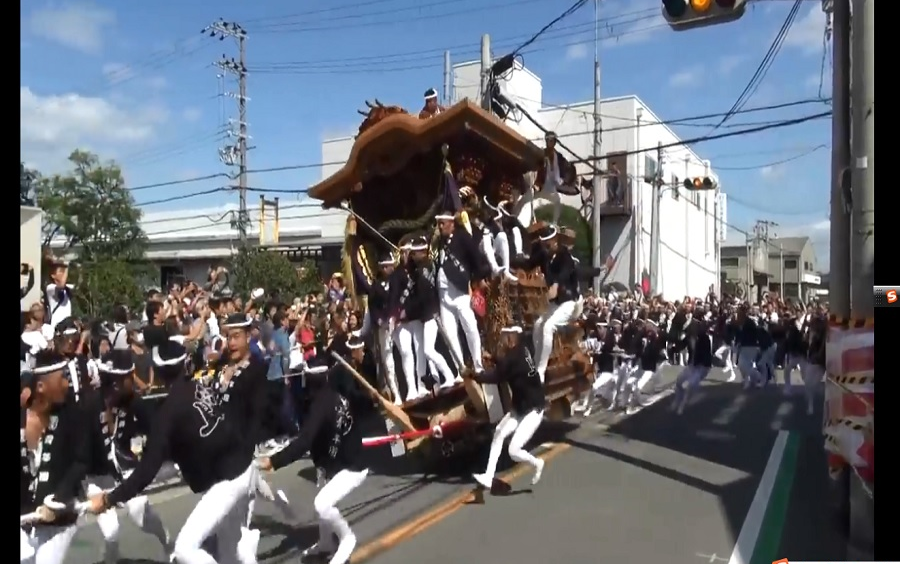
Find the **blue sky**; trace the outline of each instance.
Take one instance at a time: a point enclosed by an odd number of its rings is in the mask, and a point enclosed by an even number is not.
[[[356,110],[372,98],[417,109],[425,87],[442,85],[442,51],[449,48],[455,63],[477,58],[481,33],[491,33],[496,56],[508,51],[566,9],[570,0],[344,0],[302,4],[281,0],[257,3],[234,0],[155,1],[150,3],[22,1],[21,95],[22,159],[46,172],[63,171],[68,152],[83,147],[121,164],[132,187],[225,172],[217,154],[225,119],[235,116],[235,99],[224,98],[213,60],[238,55],[235,43],[201,36],[200,30],[220,17],[241,23],[248,31],[249,121],[252,138],[251,169],[319,163],[323,138],[352,133],[360,120]],[[664,120],[728,111],[759,64],[793,3],[787,0],[756,0],[739,22],[678,34],[659,24],[659,0],[601,0],[603,96],[637,94]],[[729,223],[746,230],[759,218],[778,222],[780,235],[812,235],[822,264],[827,264],[827,236],[830,121],[822,120],[794,127],[695,145],[700,155],[711,160],[729,197]],[[822,60],[825,19],[818,1],[808,1],[803,8],[776,61],[747,108],[830,95],[830,65]],[[525,65],[543,78],[545,103],[558,105],[592,98],[593,7],[589,4],[525,52]],[[249,185],[272,190],[301,189],[318,180],[318,168],[252,175]],[[187,195],[221,186],[222,179],[143,190],[135,194],[139,203]],[[736,117],[734,123],[788,119],[828,110],[824,104]],[[146,206],[148,212],[222,205],[237,196],[224,194],[215,203],[203,197]],[[673,127],[684,139],[706,134],[708,128],[697,125]],[[226,82],[225,91],[235,91],[234,82]]]

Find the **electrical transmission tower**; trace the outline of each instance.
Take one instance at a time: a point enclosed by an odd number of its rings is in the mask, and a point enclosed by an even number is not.
[[[225,75],[234,75],[238,83],[238,93],[227,92],[223,95],[235,98],[238,103],[238,120],[228,119],[230,127],[228,134],[233,141],[219,150],[220,161],[229,166],[238,168],[237,178],[240,201],[238,217],[234,223],[239,232],[241,242],[246,244],[249,219],[247,208],[247,157],[249,137],[246,110],[249,99],[246,94],[247,90],[246,43],[247,33],[239,24],[219,19],[202,31],[212,37],[224,41],[227,37],[237,40],[239,52],[238,59],[224,55],[213,64]]]

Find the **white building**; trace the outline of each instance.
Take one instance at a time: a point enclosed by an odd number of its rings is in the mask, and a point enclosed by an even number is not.
[[[679,143],[678,138],[636,95],[603,100],[601,104],[603,153],[616,161],[631,181],[624,208],[605,209],[605,192],[600,201],[603,217],[600,239],[602,255],[611,255],[617,260],[608,281],[631,287],[650,271],[651,187],[640,180],[658,169],[656,147]],[[718,288],[718,241],[724,238],[725,208],[724,195],[717,191],[687,192],[679,185],[687,178],[707,176],[717,180],[709,162],[704,160],[688,147],[665,147],[662,168],[665,181],[677,180],[678,189],[664,188],[661,202],[659,274],[660,291],[669,299],[681,299],[684,295],[705,296],[711,284]],[[501,84],[503,91],[548,129],[555,131],[563,143],[582,157],[593,153],[593,101],[559,106],[543,105],[541,79],[519,64]],[[473,62],[454,65],[452,100],[479,99],[480,63]],[[322,163],[341,162],[348,158],[353,142],[352,136],[322,141]],[[530,139],[543,144],[543,132],[523,116],[510,114],[505,122]],[[323,180],[338,170],[341,165],[328,165],[321,168]],[[578,196],[564,197],[565,203],[579,209],[583,206]],[[579,173],[589,172],[587,165],[579,165]],[[615,158],[615,153],[630,153]]]
[[[149,240],[146,258],[160,268],[160,283],[163,287],[178,277],[199,282],[206,281],[209,267],[227,262],[239,246],[239,234],[232,221],[237,217],[238,205],[230,204],[224,206],[191,210],[175,210],[145,213],[140,223]],[[339,210],[323,210],[318,202],[310,200],[280,201],[278,240],[274,239],[275,223],[273,210],[268,208],[261,222],[261,207],[251,205],[248,209],[249,220],[248,237],[249,242],[281,250],[296,260],[308,258],[315,260],[326,272],[340,264],[340,250],[343,244],[347,213]]]

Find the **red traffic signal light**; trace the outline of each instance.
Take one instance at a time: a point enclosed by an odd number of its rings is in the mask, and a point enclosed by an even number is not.
[[[712,179],[708,177],[695,177],[697,178],[687,179],[684,182],[684,188],[687,190],[715,190],[717,187],[717,183]]]

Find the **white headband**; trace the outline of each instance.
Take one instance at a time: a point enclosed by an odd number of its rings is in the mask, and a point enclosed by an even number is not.
[[[438,97],[438,95],[436,91],[433,91],[433,93],[425,96],[424,97],[425,100],[433,99]]]
[[[421,251],[426,250],[430,247],[427,245],[420,244],[416,245],[410,245],[407,250],[412,251]]]
[[[406,244],[400,246],[399,249],[399,250],[403,251],[407,251],[411,250],[412,245],[410,243],[406,243]]]
[[[248,317],[243,321],[232,323],[225,323],[222,327],[227,329],[238,328],[244,328],[249,327],[252,323],[252,319]]]
[[[545,236],[540,236],[540,240],[543,241],[547,241],[557,236],[558,232],[558,231],[555,227],[551,226],[549,234]]]
[[[77,328],[71,327],[64,330],[59,334],[64,335],[70,335],[78,333],[78,332]]]
[[[155,365],[160,366],[173,366],[178,364],[182,362],[186,359],[187,355],[186,353],[179,356],[175,358],[167,360],[163,359],[159,356],[159,347],[153,347],[152,352],[152,359]]]
[[[523,329],[519,326],[508,326],[510,327],[505,327],[501,329],[501,333],[514,333],[518,334],[523,332]]]
[[[435,220],[440,221],[442,220],[447,221],[451,221],[456,220],[455,215],[449,214],[439,214],[435,216]]]
[[[31,372],[35,375],[39,375],[48,374],[60,370],[64,368],[68,365],[68,361],[64,360],[51,365],[39,367],[35,367]]]
[[[326,372],[330,369],[326,366],[315,366],[313,367],[309,367],[304,370],[304,373],[309,374],[321,374]]]
[[[483,202],[489,209],[493,210],[497,210],[497,207],[492,205],[488,200],[486,194],[483,198]]]
[[[366,345],[365,344],[362,340],[357,343],[351,344],[348,342],[346,346],[349,350],[357,350],[362,348]]]
[[[384,266],[393,265],[395,261],[394,260],[393,258],[389,259],[385,259],[381,261],[379,261],[378,265]]]
[[[127,375],[132,373],[135,368],[133,364],[127,369],[120,369],[114,368],[111,363],[102,363],[97,366],[99,371],[107,374],[116,375]]]

